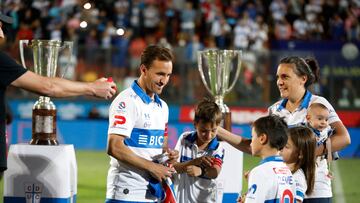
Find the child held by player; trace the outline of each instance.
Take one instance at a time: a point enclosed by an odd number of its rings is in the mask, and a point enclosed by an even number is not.
[[[182,203],[213,202],[217,202],[217,188],[216,179],[220,172],[224,158],[224,150],[221,142],[218,141],[216,137],[217,129],[222,119],[222,115],[221,111],[216,103],[209,99],[204,99],[196,106],[194,122],[195,131],[185,132],[180,136],[175,148],[175,149],[179,151],[179,157],[178,162],[173,165],[177,172],[174,182],[177,199],[177,203]]]
[[[295,198],[297,203],[303,202],[305,194],[310,195],[314,188],[315,176],[315,169],[316,157],[315,153],[316,147],[316,139],[311,129],[307,127],[303,126],[298,126],[288,129],[288,139],[287,143],[280,153],[284,161],[290,169],[293,174],[295,180],[296,186],[296,194]]]
[[[324,150],[322,154],[325,154],[317,158],[317,166],[316,170],[321,173],[315,173],[320,175],[325,174],[324,181],[327,179],[332,179],[333,177],[330,169],[330,165],[333,160],[337,160],[339,157],[337,152],[332,152],[331,145],[331,136],[334,131],[329,124],[328,121],[330,113],[328,108],[324,105],[320,103],[313,103],[309,106],[306,117],[307,122],[306,125],[311,128],[316,136],[317,142],[317,146],[324,145]]]
[[[252,128],[252,132],[251,151],[253,156],[257,156],[263,158],[259,165],[251,170],[248,177],[248,190],[245,196],[245,203],[274,201],[279,202],[294,202],[294,198],[296,190],[295,187],[295,182],[292,174],[288,166],[284,163],[282,158],[279,154],[279,152],[286,144],[288,139],[287,132],[287,125],[283,119],[278,116],[271,115],[269,116],[261,117],[254,122]]]

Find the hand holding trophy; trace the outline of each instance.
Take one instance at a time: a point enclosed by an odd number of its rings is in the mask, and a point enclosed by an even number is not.
[[[224,97],[235,85],[240,73],[241,65],[241,58],[242,52],[239,50],[208,50],[204,51],[198,51],[198,68],[203,82],[206,88],[214,97],[216,102],[219,106],[223,114],[223,127],[231,132],[231,113],[229,109],[224,102]],[[229,82],[231,78],[232,82]],[[231,77],[229,76],[234,75]]]
[[[30,41],[28,40],[20,40],[19,42],[22,65],[26,68],[24,53],[24,47],[29,47],[33,54],[33,61],[34,63],[32,67],[29,67],[31,71],[35,72],[37,74],[48,77],[56,77],[57,75],[58,56],[61,51],[65,49],[65,48],[69,50],[68,54],[69,56],[69,66],[71,62],[71,55],[73,44],[73,42],[68,41],[63,43],[59,40],[39,40],[35,39]],[[56,134],[56,108],[54,104],[49,97],[45,96],[40,96],[38,100],[33,106],[32,119],[32,139],[30,144],[37,145],[58,145]],[[65,73],[67,68],[66,68],[64,72]]]

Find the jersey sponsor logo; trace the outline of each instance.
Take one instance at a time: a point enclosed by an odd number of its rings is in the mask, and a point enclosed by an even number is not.
[[[134,128],[131,134],[130,138],[129,138],[125,140],[125,144],[128,146],[134,147],[145,148],[162,148],[163,143],[164,139],[164,130],[158,130],[144,129]]]
[[[289,169],[287,167],[283,167],[279,168],[274,167],[273,170],[275,173],[276,174],[289,174]]]
[[[126,123],[126,118],[123,116],[119,115],[115,115],[114,118],[115,119],[113,125],[114,126],[121,125]]]
[[[163,136],[159,136],[143,135],[138,135],[137,144],[137,146],[149,146],[147,147],[156,146],[161,146],[163,145],[163,141],[164,137]],[[132,139],[134,141],[132,136],[131,140]]]
[[[284,189],[282,196],[281,194],[281,199],[280,203],[293,203],[294,201],[294,196],[291,190],[287,189],[285,191]]]
[[[294,184],[293,177],[292,175],[287,176],[281,175],[282,176],[278,176],[279,184],[284,185],[292,185]]]

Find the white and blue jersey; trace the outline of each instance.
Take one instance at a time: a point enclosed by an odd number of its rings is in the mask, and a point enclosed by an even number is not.
[[[278,156],[271,156],[262,160],[259,165],[250,171],[248,183],[248,190],[245,199],[245,203],[273,202],[287,202],[291,203],[294,202],[295,195],[296,191],[295,186],[295,181],[293,176],[289,168],[283,161],[282,157]]]
[[[148,160],[152,160],[152,157],[162,153],[163,139],[167,135],[168,109],[168,105],[155,94],[153,101],[140,87],[135,80],[131,86],[120,93],[111,104],[109,114],[109,123],[108,134],[115,134],[125,137],[124,144],[137,155]],[[108,172],[107,185],[107,191],[106,198],[119,202],[127,201],[150,202],[155,202],[156,198],[149,193],[148,188],[150,175],[145,171],[122,162],[110,156],[110,168]]]
[[[184,173],[176,174],[174,182],[177,200],[177,203],[189,203],[206,202],[208,203],[217,202],[217,184],[216,179],[210,179],[203,177],[192,177]],[[178,162],[184,162],[198,158],[204,156],[210,156],[218,159],[221,163],[224,159],[224,149],[221,142],[218,141],[216,137],[210,142],[205,150],[199,150],[196,143],[197,137],[197,132],[185,132],[180,136],[176,145],[175,149],[179,151],[179,157]]]
[[[307,188],[307,184],[305,175],[302,169],[301,168],[297,170],[293,175],[295,181],[296,187],[296,194],[295,199],[301,202],[303,202]]]
[[[306,116],[308,107],[313,103],[320,103],[326,106],[330,113],[328,119],[328,123],[331,124],[338,121],[341,121],[331,104],[324,98],[320,96],[310,94],[310,91],[307,91],[302,102],[298,108],[293,112],[288,111],[285,107],[288,100],[287,99],[283,99],[277,102],[268,108],[270,114],[279,115],[277,116],[283,117],[289,126],[301,124],[306,122]],[[305,196],[305,199],[310,198],[327,198],[332,197],[331,183],[331,179],[327,176],[328,172],[327,159],[322,159],[318,156],[316,166],[314,191],[312,192],[310,196]]]

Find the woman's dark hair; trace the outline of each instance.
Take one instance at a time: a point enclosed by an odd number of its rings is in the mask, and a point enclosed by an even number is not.
[[[307,80],[305,84],[305,88],[309,87],[312,84],[318,81],[319,77],[319,66],[315,58],[303,58],[295,56],[289,56],[291,57],[286,57],[280,60],[280,64],[293,64],[295,65],[294,72],[297,76],[307,76]]]
[[[173,60],[173,56],[170,50],[167,48],[161,46],[155,45],[150,45],[144,50],[141,56],[141,64],[145,65],[145,66],[148,70],[152,64],[154,60],[167,61],[171,61]]]
[[[314,188],[315,177],[316,159],[315,149],[316,151],[316,140],[315,136],[310,128],[303,126],[296,126],[298,127],[289,128],[288,132],[289,136],[293,143],[297,149],[297,153],[299,158],[295,164],[293,171],[294,172],[301,168],[304,172],[307,184],[307,189],[305,194],[310,195]]]
[[[271,115],[263,117],[262,117],[256,120],[253,124],[254,129],[257,135],[264,134],[266,134],[268,138],[269,143],[271,147],[280,150],[286,145],[288,139],[287,130],[288,128],[286,123],[283,118],[280,117],[276,115]]]

